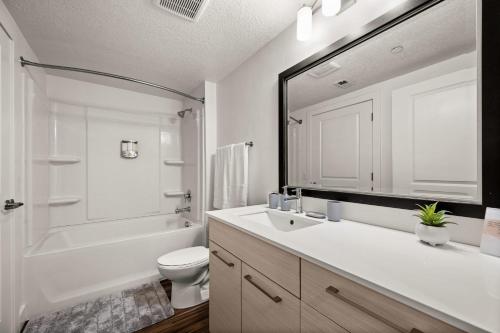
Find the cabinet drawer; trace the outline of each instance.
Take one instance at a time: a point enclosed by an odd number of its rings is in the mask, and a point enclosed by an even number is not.
[[[301,333],[350,333],[344,329],[303,302],[301,302]]]
[[[256,238],[215,220],[209,218],[209,239],[218,244],[272,280],[298,297],[300,297],[300,258]]]
[[[302,259],[302,300],[346,329],[351,332],[422,332],[426,333],[435,332],[445,333],[452,332],[464,332],[456,328],[405,305],[348,279]]]
[[[209,324],[210,332],[215,333],[234,333],[241,332],[241,271],[242,265],[240,260],[213,242],[209,242],[210,254],[210,287],[209,310]]]
[[[300,300],[281,287],[258,272],[254,269],[243,263],[242,274],[242,332],[246,333],[251,332],[300,332]]]

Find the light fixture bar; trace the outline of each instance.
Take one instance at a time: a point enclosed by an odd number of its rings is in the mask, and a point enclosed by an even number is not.
[[[306,41],[310,39],[312,32],[312,8],[308,6],[304,6],[298,10],[297,15],[297,41]]]
[[[342,6],[342,0],[322,0],[322,13],[323,15],[328,17],[330,16],[334,16],[338,14]]]

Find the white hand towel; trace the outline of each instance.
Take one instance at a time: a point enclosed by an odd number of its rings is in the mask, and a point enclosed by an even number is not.
[[[237,144],[221,147],[217,149],[215,160],[214,191],[214,202],[213,204],[215,208],[222,209],[245,206],[247,205],[248,189],[248,146],[244,143]]]

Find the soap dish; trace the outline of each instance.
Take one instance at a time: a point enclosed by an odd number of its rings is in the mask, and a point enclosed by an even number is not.
[[[323,219],[327,216],[326,215],[320,212],[316,212],[310,211],[311,212],[306,212],[306,216],[319,219]]]

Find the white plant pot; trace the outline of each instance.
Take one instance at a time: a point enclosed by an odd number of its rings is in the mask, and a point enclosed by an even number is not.
[[[415,228],[415,232],[420,239],[420,240],[433,246],[446,244],[450,239],[449,233],[446,227],[435,227],[424,225],[418,222]]]

